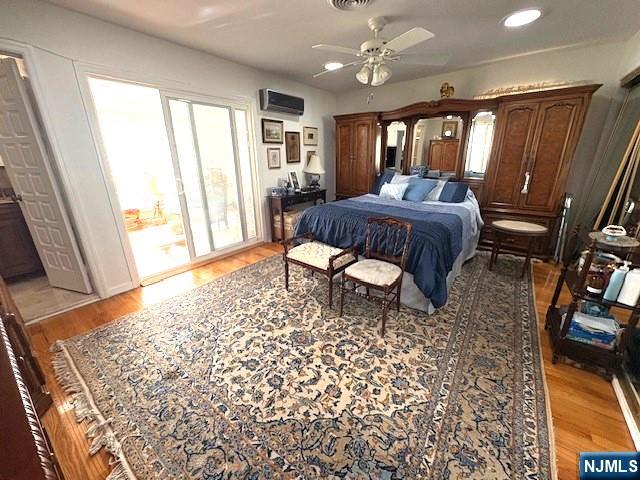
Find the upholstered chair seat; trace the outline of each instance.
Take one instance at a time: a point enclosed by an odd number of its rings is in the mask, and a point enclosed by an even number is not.
[[[348,267],[345,271],[346,274],[353,278],[366,283],[379,286],[392,285],[402,273],[402,269],[397,265],[375,259],[364,259]]]
[[[343,250],[317,241],[313,241],[301,244],[289,250],[287,254],[287,258],[302,263],[313,266],[319,269],[326,270],[329,268],[329,260],[331,256],[339,255]],[[338,269],[344,265],[355,260],[354,256],[350,254],[337,258],[334,264],[334,268]]]

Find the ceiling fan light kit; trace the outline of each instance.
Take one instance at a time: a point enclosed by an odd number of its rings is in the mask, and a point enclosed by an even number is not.
[[[368,20],[369,29],[373,32],[373,38],[362,43],[359,50],[351,48],[324,44],[315,45],[311,48],[322,50],[354,55],[359,59],[346,64],[342,67],[363,65],[355,75],[358,82],[375,86],[383,85],[392,75],[392,71],[388,64],[389,62],[402,61],[402,51],[429,39],[435,35],[422,27],[415,27],[389,41],[378,36],[387,23],[387,19],[383,17],[373,17]],[[332,70],[327,67],[329,63],[325,65],[325,70],[314,75],[314,79]]]

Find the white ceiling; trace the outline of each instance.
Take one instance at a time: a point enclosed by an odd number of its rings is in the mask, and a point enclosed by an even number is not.
[[[295,79],[327,90],[340,91],[359,87],[352,68],[333,72],[316,79],[311,78],[328,61],[340,61],[346,64],[353,56],[311,50],[313,44],[327,43],[357,48],[370,34],[366,23],[369,17],[383,15],[391,20],[381,36],[389,39],[415,26],[421,26],[435,33],[435,38],[409,49],[408,53],[431,55],[451,55],[444,68],[393,64],[393,76],[389,83],[451,71],[500,58],[569,45],[628,37],[640,28],[640,0],[376,0],[365,10],[346,12],[334,9],[324,0],[48,0],[53,3],[149,34],[212,53],[217,56]],[[517,29],[507,29],[499,23],[510,12],[530,6],[542,7],[543,17],[533,24]]]

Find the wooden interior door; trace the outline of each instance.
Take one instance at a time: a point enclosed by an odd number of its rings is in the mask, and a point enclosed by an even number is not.
[[[558,208],[574,149],[573,140],[576,136],[573,131],[577,128],[578,113],[582,106],[582,98],[549,101],[541,103],[536,125],[536,131],[532,149],[527,168],[529,176],[528,192],[522,195],[520,201],[520,208],[530,210],[552,212]]]
[[[342,122],[337,124],[336,131],[337,138],[336,167],[336,191],[337,195],[349,195],[353,192],[352,175],[352,158],[353,130],[354,126],[353,122],[344,123]]]
[[[444,154],[444,145],[442,141],[438,140],[431,140],[430,143],[428,165],[430,170],[441,170],[442,163],[442,159]]]
[[[359,195],[369,193],[373,180],[374,163],[372,145],[374,143],[373,134],[372,122],[368,120],[366,121],[357,121],[354,123],[353,134],[352,173],[353,193]]]
[[[60,195],[53,181],[53,174],[49,166],[50,162],[44,142],[23,81],[19,73],[15,60],[11,59],[0,60],[0,153],[2,157],[13,188],[21,200],[20,207],[45,270],[50,285],[83,293],[92,293],[92,287]]]
[[[448,140],[443,142],[444,144],[441,166],[441,171],[457,171],[457,164],[459,144],[459,140]]]
[[[489,182],[487,190],[486,207],[505,208],[518,208],[520,202],[521,190],[524,184],[524,177],[533,141],[539,104],[535,102],[529,103],[515,103],[502,105],[498,111],[497,126],[497,133],[488,174]]]

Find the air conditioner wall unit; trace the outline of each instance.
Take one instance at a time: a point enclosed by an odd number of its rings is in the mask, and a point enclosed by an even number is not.
[[[269,89],[262,89],[259,91],[260,101],[260,106],[261,110],[294,114],[301,115],[304,113],[304,99],[299,97],[292,96]]]

